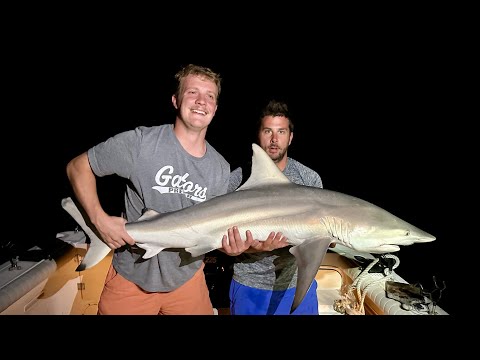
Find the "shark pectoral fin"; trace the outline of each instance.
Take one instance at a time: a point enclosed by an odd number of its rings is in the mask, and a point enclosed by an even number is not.
[[[297,308],[302,301],[315,277],[322,262],[326,252],[332,240],[331,238],[321,238],[319,239],[307,240],[302,243],[291,248],[289,251],[295,256],[298,268],[296,291],[291,309],[291,313]]]
[[[86,254],[82,261],[75,270],[78,271],[82,271],[88,269],[92,267],[101,261],[111,250],[96,234],[87,224],[82,214],[72,199],[70,197],[62,199],[61,204],[65,211],[69,213],[80,226],[85,233],[90,239],[90,244]]]

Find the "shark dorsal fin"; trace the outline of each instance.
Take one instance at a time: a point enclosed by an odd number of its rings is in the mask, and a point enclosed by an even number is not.
[[[253,142],[252,147],[253,151],[252,164],[252,169],[251,174],[247,181],[240,187],[236,191],[244,190],[264,185],[272,184],[291,183],[289,179],[281,172],[277,166],[263,149]]]

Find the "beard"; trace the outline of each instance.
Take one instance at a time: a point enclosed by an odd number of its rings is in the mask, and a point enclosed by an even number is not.
[[[286,153],[286,149],[282,149],[277,146],[273,147],[273,148],[277,150],[277,153],[275,154],[270,153],[272,152],[267,151],[267,152],[273,161],[276,163],[283,159],[284,158]],[[267,149],[270,149],[270,147],[267,147]]]

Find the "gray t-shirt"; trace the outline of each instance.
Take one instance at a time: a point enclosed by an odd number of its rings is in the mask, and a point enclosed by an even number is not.
[[[290,246],[267,252],[249,253],[243,253],[235,258],[234,263],[234,268],[233,279],[238,282],[246,286],[269,290],[282,290],[295,287],[297,279],[297,269],[295,257],[288,250]],[[297,161],[289,157],[286,166],[283,172],[291,182],[302,185],[323,188],[322,181],[318,173]],[[234,169],[230,175],[229,192],[236,190],[242,182],[242,167]]]
[[[207,142],[207,150],[204,156],[200,158],[195,157],[186,152],[173,132],[173,124],[150,127],[140,127],[116,135],[88,150],[88,157],[93,171],[98,177],[115,174],[128,179],[125,200],[126,217],[129,222],[136,221],[141,215],[144,209],[151,209],[163,213],[182,209],[226,193],[228,186],[230,170],[229,163]],[[146,291],[153,292],[168,292],[176,289],[189,280],[202,265],[203,256],[193,258],[183,249],[166,249],[150,259],[142,259],[143,250],[125,246],[115,251],[113,259],[113,265],[117,272]]]

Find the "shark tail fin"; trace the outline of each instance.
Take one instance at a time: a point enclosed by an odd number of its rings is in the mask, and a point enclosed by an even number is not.
[[[86,254],[82,261],[75,270],[78,271],[82,271],[90,268],[97,264],[104,258],[108,255],[111,250],[96,234],[87,224],[82,214],[72,199],[70,197],[62,199],[61,204],[64,210],[68,212],[80,226],[85,233],[90,239],[91,242],[89,246]]]

